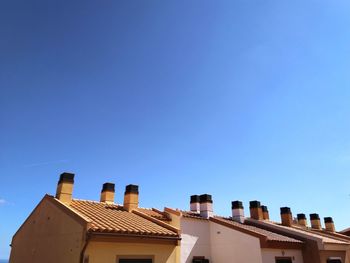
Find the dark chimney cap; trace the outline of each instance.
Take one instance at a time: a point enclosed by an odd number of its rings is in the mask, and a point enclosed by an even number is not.
[[[63,182],[67,182],[74,183],[74,176],[76,176],[72,173],[65,172],[61,174],[58,183],[59,184]]]
[[[243,204],[241,201],[232,201],[231,205],[232,203],[232,209],[244,209]]]
[[[320,218],[318,214],[316,213],[312,213],[314,214],[310,214],[310,220],[320,220]]]
[[[256,201],[250,201],[250,208],[260,208],[261,207],[261,203],[260,202],[255,200]]]
[[[200,203],[213,203],[212,198],[212,196],[208,194],[203,194],[201,195],[200,196]]]
[[[297,219],[300,220],[306,220],[306,215],[302,213],[298,214],[297,215]]]
[[[261,207],[263,212],[268,212],[268,210],[267,206],[263,205]]]
[[[138,185],[135,185],[131,184],[126,186],[125,194],[132,193],[138,194],[139,193],[138,190]]]
[[[190,203],[199,203],[200,202],[200,198],[199,195],[192,195],[190,198]]]
[[[111,192],[115,192],[115,184],[113,183],[107,183],[109,182],[105,183],[104,182],[101,192],[109,191]]]
[[[280,209],[280,213],[283,214],[291,214],[291,209],[288,207],[281,207]]]
[[[325,223],[334,223],[333,218],[331,217],[325,217],[324,220]]]

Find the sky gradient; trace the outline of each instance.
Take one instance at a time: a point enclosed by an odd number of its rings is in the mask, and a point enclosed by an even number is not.
[[[249,200],[259,200],[269,207],[271,218],[279,221],[279,206],[290,206],[293,213],[319,213],[321,217],[333,216],[338,231],[349,226],[350,196],[350,1],[198,1],[19,1],[13,0],[0,2],[0,259],[9,257],[11,237],[46,192],[54,195],[59,174],[65,171],[76,173],[74,196],[83,199],[98,200],[102,184],[110,180],[116,184],[116,202],[122,202],[124,186],[131,183],[140,185],[140,205],[144,207],[170,207],[188,209],[190,195],[208,193],[213,195],[215,214],[230,215],[230,200],[242,200],[248,214]]]

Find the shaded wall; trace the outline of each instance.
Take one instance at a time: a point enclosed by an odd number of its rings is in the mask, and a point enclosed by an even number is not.
[[[24,223],[13,238],[10,259],[10,263],[57,263],[68,262],[72,263],[79,262],[83,244],[84,232],[84,227],[79,223],[66,214],[54,204],[44,198]]]

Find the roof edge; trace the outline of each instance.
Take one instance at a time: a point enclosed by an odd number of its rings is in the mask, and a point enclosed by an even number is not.
[[[245,221],[246,223],[254,226],[263,228],[267,230],[271,231],[297,239],[304,241],[308,241],[306,240],[317,242],[319,250],[325,250],[324,246],[327,244],[332,244],[340,246],[343,245],[348,245],[350,242],[342,240],[336,237],[327,235],[324,233],[320,233],[313,231],[309,229],[305,229],[297,228],[293,226],[291,227],[287,227],[273,223],[264,222],[249,218]],[[324,238],[332,239],[339,242],[344,242],[342,243],[334,243],[329,241],[325,241]]]
[[[268,240],[266,236],[249,230],[247,229],[241,228],[237,226],[233,225],[228,222],[226,222],[224,221],[226,220],[215,217],[210,217],[209,220],[210,221],[221,225],[229,228],[240,232],[245,234],[253,236],[260,239],[260,243],[261,247],[265,246],[267,244],[267,240]]]
[[[182,216],[182,215],[181,211],[176,210],[168,207],[164,207],[164,211],[171,214],[178,216]]]
[[[80,220],[79,224],[80,223],[85,226],[90,223],[90,221],[84,218],[80,215],[79,215],[74,211],[58,200],[57,200],[52,196],[48,194],[45,194],[44,196],[34,208],[27,217],[24,221],[20,226],[12,237],[12,241],[15,238],[18,233],[23,227],[29,219],[34,213],[43,203],[47,201],[59,208],[60,208],[66,211],[68,210],[72,213],[74,213],[77,219]]]
[[[83,215],[74,209],[57,199],[52,196],[48,195],[44,196],[47,197],[50,202],[55,205],[68,215],[73,217],[77,221],[82,224],[85,225],[90,224],[92,221],[88,218]]]
[[[139,234],[124,233],[104,232],[89,232],[89,234],[93,237],[97,237],[101,236],[101,237],[120,238],[140,238],[144,239],[163,240],[180,240],[182,239],[178,236],[160,235]]]
[[[182,234],[181,233],[180,229],[177,228],[166,223],[162,221],[152,217],[146,214],[136,210],[133,210],[132,213],[133,213],[144,218],[145,219],[150,221],[171,231],[175,232],[178,235]]]

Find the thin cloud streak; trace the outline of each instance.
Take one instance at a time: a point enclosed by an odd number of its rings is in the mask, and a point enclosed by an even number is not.
[[[34,167],[48,165],[54,164],[65,163],[69,162],[69,160],[57,160],[55,161],[41,162],[29,164],[27,165],[24,166],[26,167]]]

